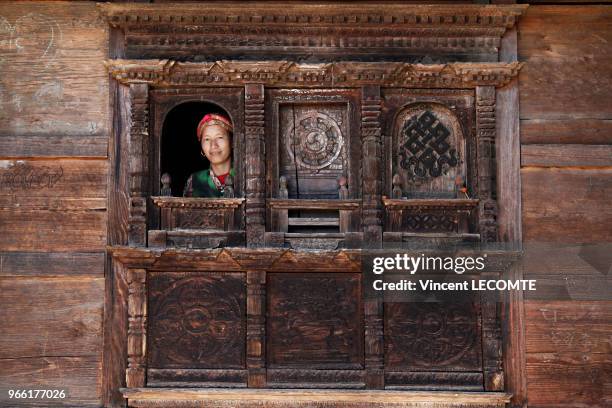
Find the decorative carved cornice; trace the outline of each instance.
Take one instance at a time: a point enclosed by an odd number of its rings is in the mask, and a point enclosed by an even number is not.
[[[502,36],[507,29],[512,27],[525,9],[526,5],[418,5],[365,3],[355,4],[286,4],[281,7],[274,4],[247,4],[237,3],[192,5],[182,4],[103,4],[99,6],[111,26],[122,30],[125,35],[125,50],[127,58],[169,58],[187,60],[205,60],[229,58],[233,55],[253,56],[257,59],[269,59],[295,57],[323,60],[369,59],[374,52],[380,60],[409,61],[413,62],[426,55],[434,55],[443,61],[470,59],[465,57],[470,55],[481,60],[495,61]]]
[[[246,4],[237,2],[233,4],[216,5],[211,3],[203,5],[173,4],[160,5],[148,4],[117,4],[107,3],[99,5],[113,27],[124,27],[132,25],[155,26],[166,24],[180,24],[194,26],[203,26],[211,24],[254,25],[286,24],[296,26],[328,25],[365,26],[433,26],[448,24],[454,24],[462,26],[486,26],[511,28],[527,7],[526,5],[494,5],[484,6],[464,4],[460,5],[411,5],[386,3],[383,8],[379,3],[345,4],[284,4],[282,8],[275,4]]]
[[[111,75],[123,84],[144,83],[159,87],[196,86],[233,86],[251,83],[260,83],[266,86],[315,87],[352,87],[368,85],[377,85],[391,87],[430,88],[474,88],[478,86],[489,86],[502,87],[516,77],[523,64],[518,62],[506,63],[477,63],[419,64],[384,62],[343,62],[323,64],[302,64],[286,61],[265,61],[261,62],[225,61],[194,63],[187,63],[168,60],[118,60],[106,60],[106,65]]]

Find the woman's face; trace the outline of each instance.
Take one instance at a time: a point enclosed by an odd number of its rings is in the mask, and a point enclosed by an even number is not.
[[[204,127],[201,142],[202,150],[210,163],[215,165],[224,163],[230,160],[231,152],[231,144],[228,131],[217,124]]]

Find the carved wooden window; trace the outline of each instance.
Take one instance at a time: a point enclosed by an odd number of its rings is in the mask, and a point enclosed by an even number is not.
[[[129,174],[127,227],[130,247],[113,248],[113,254],[128,270],[127,394],[136,388],[189,387],[424,389],[499,391],[504,387],[500,309],[495,295],[487,294],[429,303],[388,303],[363,297],[359,249],[388,246],[424,246],[497,241],[495,89],[512,81],[522,64],[497,62],[500,37],[515,22],[518,8],[419,8],[419,14],[403,5],[387,5],[383,13],[375,6],[353,7],[351,13],[309,9],[302,12],[262,9],[260,14],[247,13],[235,6],[213,7],[205,13],[193,6],[156,16],[155,7],[131,15],[132,6],[110,7],[109,22],[125,32],[125,55],[135,60],[110,60],[109,69],[122,86],[128,86],[130,162],[120,169]],[[237,199],[190,201],[180,197],[159,197],[161,173],[165,171],[163,123],[177,107],[203,103],[216,106],[230,116],[234,124],[234,158]],[[486,273],[496,277],[507,265],[508,254],[502,254]],[[315,62],[297,62],[295,56],[314,57]],[[172,189],[178,190],[186,172]],[[321,37],[322,27],[332,30]]]

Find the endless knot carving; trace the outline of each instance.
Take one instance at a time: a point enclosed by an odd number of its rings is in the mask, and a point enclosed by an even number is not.
[[[390,304],[385,311],[386,318],[385,341],[387,352],[386,359],[391,366],[434,367],[454,366],[459,367],[479,367],[480,362],[479,345],[478,314],[473,304],[469,302],[457,304],[432,303],[400,303]]]
[[[408,171],[410,177],[414,179],[435,178],[446,172],[448,168],[457,166],[459,159],[457,150],[449,144],[447,140],[451,133],[438,119],[431,111],[426,111],[421,114],[413,116],[405,122],[401,132],[400,153],[400,166]]]
[[[242,368],[244,364],[244,339],[245,335],[243,318],[245,311],[244,280],[239,276],[227,274],[202,277],[190,277],[174,274],[161,274],[151,279],[149,302],[149,332],[150,366],[156,368]]]
[[[284,139],[287,141],[287,148],[289,156],[301,167],[313,170],[318,170],[330,166],[338,157],[342,151],[343,143],[343,136],[337,122],[331,117],[325,114],[318,112],[308,112],[296,120],[296,124],[290,130],[289,136]]]

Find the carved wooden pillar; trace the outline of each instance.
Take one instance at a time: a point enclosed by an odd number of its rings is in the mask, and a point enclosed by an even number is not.
[[[130,269],[127,274],[128,288],[128,325],[127,342],[128,364],[126,372],[126,385],[131,388],[138,387],[144,387],[146,383],[146,338],[147,316],[146,285],[146,270],[142,269]]]
[[[262,388],[266,386],[265,349],[265,313],[266,297],[265,293],[266,273],[263,271],[247,271],[247,358],[248,380],[248,387],[253,388]]]
[[[383,304],[381,296],[376,298],[365,300],[364,304],[365,326],[365,359],[366,381],[366,388],[373,389],[384,389],[384,368],[383,317]]]
[[[262,84],[246,84],[245,89],[245,123],[246,145],[246,226],[247,246],[252,247],[262,246],[264,242],[265,222],[265,152],[264,99],[264,88]]]
[[[476,116],[477,138],[477,161],[478,183],[479,211],[479,229],[482,242],[497,242],[498,238],[496,190],[495,179],[496,172],[495,161],[495,137],[496,133],[495,114],[495,86],[478,86],[476,89]]]
[[[129,193],[128,241],[130,246],[146,246],[146,238],[147,230],[146,221],[148,185],[148,169],[149,135],[148,130],[149,126],[148,113],[148,84],[130,84],[130,92],[131,106],[129,130]]]
[[[363,207],[362,212],[364,232],[364,239],[366,247],[374,248],[382,246],[382,184],[381,179],[382,151],[381,122],[380,124],[381,108],[380,86],[364,86],[362,90],[361,121],[362,149],[362,175]]]
[[[499,301],[499,297],[497,291],[483,291],[481,297],[482,325],[483,368],[484,366],[484,383],[486,391],[502,391],[504,388],[504,380],[502,348],[501,315],[501,305]]]

